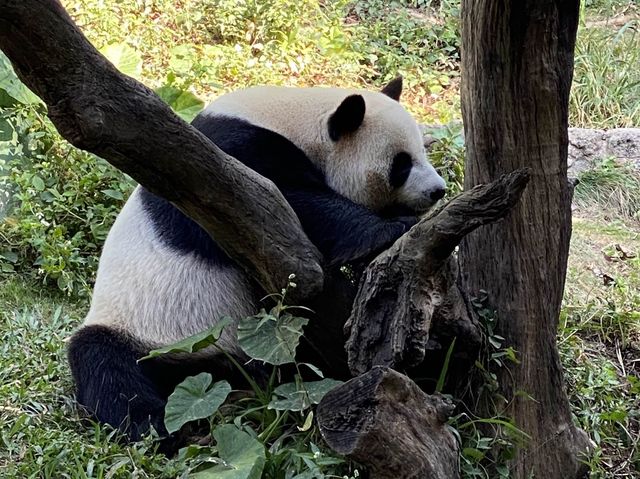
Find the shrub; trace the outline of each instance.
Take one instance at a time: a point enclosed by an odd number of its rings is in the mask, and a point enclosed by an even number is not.
[[[0,219],[0,233],[3,245],[0,249],[0,271],[7,273],[17,271],[23,274],[37,277],[48,283],[53,282],[62,290],[70,294],[86,294],[95,274],[99,252],[112,222],[133,185],[131,180],[99,158],[75,148],[60,138],[52,124],[45,116],[45,107],[27,90],[16,83],[11,83],[6,77],[15,77],[5,57],[0,59],[0,73],[5,79],[0,86],[0,122],[2,126],[2,135],[0,143],[0,189],[5,195],[5,213]]]

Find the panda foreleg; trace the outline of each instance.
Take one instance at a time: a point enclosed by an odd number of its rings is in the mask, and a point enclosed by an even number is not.
[[[323,254],[329,266],[335,266],[362,260],[380,252],[388,247],[417,222],[417,218],[410,216],[386,219],[379,216],[367,208],[340,195],[327,187],[327,189],[302,190],[288,188],[281,191],[298,216],[307,235]]]
[[[94,325],[84,327],[74,334],[68,347],[68,358],[76,386],[77,401],[96,419],[122,431],[134,442],[149,430],[150,424],[162,435],[167,434],[163,421],[166,401],[158,392],[154,384],[144,373],[137,360],[145,354],[144,349],[135,341],[119,332],[104,326]]]

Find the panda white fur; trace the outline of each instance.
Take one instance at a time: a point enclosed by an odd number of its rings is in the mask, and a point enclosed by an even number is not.
[[[415,121],[398,102],[401,90],[401,78],[390,83],[381,93],[329,88],[256,87],[227,94],[216,100],[193,121],[193,125],[225,151],[275,183],[296,212],[310,240],[320,249],[329,268],[368,258],[390,245],[415,222],[415,212],[424,211],[444,195],[444,181],[427,161],[421,134]],[[173,358],[136,362],[151,349],[173,343],[211,327],[224,315],[237,319],[257,313],[264,293],[197,224],[169,203],[139,186],[128,200],[108,235],[101,258],[90,310],[83,325],[70,340],[68,355],[76,386],[77,400],[98,420],[119,428],[135,441],[152,425],[164,433],[163,412],[167,397],[177,383],[189,375],[208,370],[218,378],[231,376],[233,368],[219,357]],[[242,358],[232,328],[227,328],[218,345]],[[393,216],[410,211],[410,216]]]

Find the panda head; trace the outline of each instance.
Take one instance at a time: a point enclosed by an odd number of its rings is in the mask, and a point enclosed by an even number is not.
[[[322,166],[329,185],[339,193],[375,211],[381,211],[394,206],[406,208],[418,213],[426,211],[445,194],[445,182],[428,161],[421,132],[416,122],[400,104],[399,99],[402,89],[402,78],[396,78],[380,92],[361,92],[345,95],[336,106],[323,117],[326,138]]]

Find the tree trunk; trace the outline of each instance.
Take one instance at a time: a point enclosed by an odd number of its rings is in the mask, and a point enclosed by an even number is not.
[[[500,375],[502,392],[510,401],[506,414],[514,418],[517,426],[531,436],[528,446],[521,449],[511,464],[511,478],[571,478],[580,475],[579,455],[587,450],[587,436],[572,425],[556,343],[556,331],[563,293],[571,228],[571,191],[566,174],[568,99],[573,69],[573,55],[579,8],[579,0],[462,0],[462,104],[467,152],[464,188],[491,181],[515,169],[526,167],[531,168],[531,181],[520,202],[504,221],[471,234],[463,241],[460,252],[463,283],[471,296],[483,289],[489,293],[489,300],[499,317],[499,333],[517,351],[520,364]],[[524,390],[529,396],[515,393]]]

